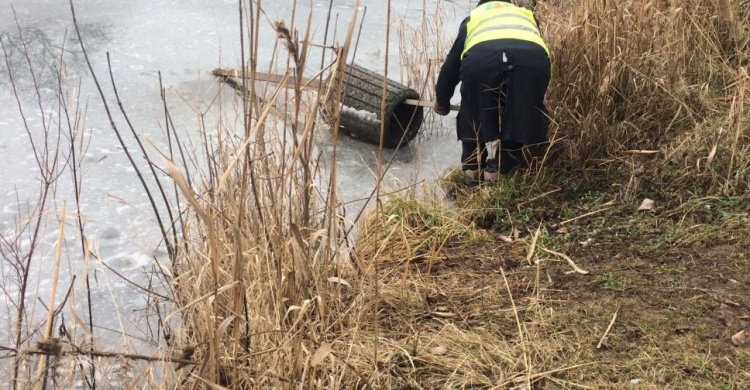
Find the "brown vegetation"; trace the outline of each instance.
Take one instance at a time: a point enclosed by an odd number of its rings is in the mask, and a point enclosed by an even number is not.
[[[665,365],[655,370],[630,365],[623,371],[601,359],[592,344],[612,345],[633,327],[644,326],[668,314],[658,311],[641,321],[627,319],[639,306],[618,297],[602,298],[595,291],[619,281],[607,281],[610,265],[597,264],[582,255],[580,267],[597,269],[585,295],[564,275],[571,265],[548,262],[559,257],[540,255],[547,247],[566,251],[568,244],[551,240],[548,222],[573,221],[568,228],[585,237],[593,217],[578,219],[573,213],[585,206],[574,200],[543,203],[549,209],[535,218],[501,217],[518,198],[544,196],[543,183],[556,183],[547,176],[584,167],[604,178],[592,188],[616,184],[615,191],[601,191],[602,198],[611,196],[617,208],[600,199],[604,219],[617,226],[627,206],[644,193],[658,193],[677,214],[694,195],[721,194],[746,198],[746,181],[750,166],[746,104],[748,47],[748,4],[692,0],[681,2],[543,2],[540,9],[554,57],[555,77],[549,100],[555,123],[544,169],[526,185],[510,182],[457,194],[460,209],[451,211],[445,205],[394,197],[376,210],[359,227],[356,247],[342,249],[330,226],[300,225],[294,199],[281,198],[289,207],[281,218],[263,222],[250,215],[243,231],[230,228],[239,217],[233,210],[237,197],[218,197],[209,207],[223,211],[216,239],[225,291],[208,304],[215,284],[204,271],[206,256],[187,253],[187,278],[179,290],[187,302],[198,296],[206,299],[183,312],[184,318],[202,318],[190,328],[189,344],[205,345],[197,357],[204,364],[194,372],[228,387],[383,388],[489,387],[537,386],[624,385],[635,379],[651,385],[723,383],[730,388],[748,380],[740,367],[747,356],[723,347],[721,355],[731,366],[705,364],[711,373],[689,379]],[[665,345],[655,341],[613,350],[627,360],[691,345],[681,341]],[[634,256],[632,245],[604,235],[613,258]],[[601,336],[619,306],[621,323],[607,339]],[[678,328],[658,326],[640,331],[651,337],[662,337]],[[236,284],[242,281],[248,317],[242,318]],[[632,240],[650,222],[639,221],[627,236]],[[747,241],[747,230],[740,230],[730,249]],[[741,268],[720,268],[743,281]],[[539,262],[527,271],[517,269],[528,260]],[[426,66],[419,55],[412,57],[412,67]],[[275,182],[294,188],[283,173]],[[412,72],[413,79],[429,79],[428,73]],[[495,219],[479,231],[473,223]],[[663,281],[638,282],[637,290]],[[238,235],[243,233],[243,249],[236,249]],[[526,224],[505,227],[496,220]],[[330,206],[327,221],[338,220]],[[746,224],[746,216],[738,216],[734,223]],[[587,313],[570,306],[590,307]],[[566,196],[583,191],[566,189]],[[554,215],[554,208],[571,216]],[[666,249],[654,249],[659,258]],[[708,17],[721,11],[723,18]],[[653,266],[670,268],[670,262]]]
[[[164,166],[180,190],[182,220],[172,259],[173,310],[160,319],[172,330],[161,363],[143,364],[134,385],[170,388],[275,388],[334,389],[371,388],[601,388],[640,384],[646,388],[743,388],[750,384],[747,346],[730,345],[731,336],[748,326],[748,280],[750,140],[748,58],[750,51],[750,1],[704,0],[541,1],[538,9],[554,59],[554,78],[548,102],[554,123],[547,152],[527,171],[493,184],[471,189],[449,174],[444,184],[456,207],[451,207],[434,187],[424,191],[437,196],[374,196],[370,212],[363,219],[346,217],[336,195],[336,143],[327,171],[319,168],[312,141],[317,131],[330,131],[318,122],[321,107],[340,96],[342,83],[322,84],[316,95],[308,95],[298,84],[286,99],[279,89],[263,95],[250,78],[241,99],[244,134],[231,134],[222,124],[198,130],[216,132],[216,144],[192,153],[205,156],[201,170],[189,174],[188,164],[162,154]],[[299,31],[275,25],[290,60],[290,77],[306,74],[310,25]],[[434,53],[409,56],[411,83],[430,83],[436,70]],[[355,33],[356,13],[332,63],[321,68],[340,73]],[[27,366],[46,350],[21,351],[21,342],[12,350]],[[60,350],[49,340],[40,340],[56,347],[49,354],[74,358],[87,350]],[[657,199],[653,210],[636,211],[643,198]],[[252,41],[259,39],[257,22],[247,29]],[[128,356],[129,360],[153,361],[153,357]],[[254,21],[262,20],[260,7],[255,7]],[[387,169],[387,162],[380,160],[378,175]],[[420,31],[440,30],[433,23]],[[255,66],[251,60],[246,70],[251,76]]]

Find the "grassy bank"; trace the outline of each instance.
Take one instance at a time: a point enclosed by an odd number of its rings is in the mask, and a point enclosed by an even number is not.
[[[628,180],[627,176],[597,176],[593,179],[541,175],[534,177],[517,175],[492,186],[469,189],[458,180],[448,182],[461,212],[469,222],[487,229],[494,238],[491,243],[478,246],[506,263],[516,264],[509,273],[509,284],[517,289],[516,299],[537,307],[523,310],[524,327],[535,329],[533,345],[540,344],[552,349],[536,350],[538,370],[555,370],[554,364],[591,364],[542,379],[541,388],[572,387],[577,384],[593,387],[623,387],[638,383],[641,388],[742,388],[747,385],[748,348],[733,345],[731,337],[747,327],[748,265],[747,246],[750,241],[748,195],[733,197],[696,196],[671,204],[663,197],[648,193],[657,200],[655,209],[638,210],[644,198],[623,198],[619,190]],[[506,319],[506,327],[512,325],[512,319]],[[576,266],[587,273],[575,272]]]

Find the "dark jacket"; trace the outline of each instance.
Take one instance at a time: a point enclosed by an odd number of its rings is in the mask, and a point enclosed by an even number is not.
[[[459,28],[458,34],[451,48],[441,69],[436,85],[436,100],[439,105],[444,107],[448,107],[455,92],[456,87],[462,79],[462,72],[465,76],[470,77],[474,74],[486,71],[495,64],[494,58],[484,58],[485,61],[477,61],[473,64],[466,64],[466,69],[462,69],[462,65],[461,54],[463,53],[467,36],[467,25],[471,18],[467,16],[462,22]],[[505,48],[509,48],[519,47],[524,49],[528,49],[528,43],[520,41],[514,42],[506,40],[505,42],[487,42],[481,45],[484,49],[485,54],[491,57],[493,54],[497,55]],[[535,15],[538,25],[540,20]]]
[[[458,35],[453,44],[440,71],[436,86],[436,99],[438,104],[443,107],[449,107],[451,98],[454,94],[456,87],[460,81],[461,71],[461,55],[463,51],[467,35],[467,25],[470,19],[468,16],[461,24],[459,30]]]

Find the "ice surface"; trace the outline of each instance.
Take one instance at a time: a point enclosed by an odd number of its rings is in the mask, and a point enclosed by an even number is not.
[[[86,107],[84,137],[87,147],[81,172],[83,184],[81,214],[87,236],[109,266],[144,284],[148,282],[144,270],[165,255],[147,198],[113,132],[73,32],[68,1],[59,0],[0,0],[0,36],[10,55],[10,68],[0,59],[0,162],[4,178],[0,183],[0,227],[6,238],[14,234],[17,225],[32,216],[40,186],[37,163],[29,139],[42,146],[45,128],[53,134],[61,130],[60,143],[68,146],[64,118],[58,110],[57,58],[64,45],[67,76],[62,85],[64,96],[80,96],[81,105]],[[187,141],[196,143],[196,111],[188,104],[210,104],[220,92],[208,71],[214,67],[239,67],[240,53],[237,1],[231,0],[214,1],[196,0],[76,0],[81,33],[115,119],[132,152],[137,148],[117,107],[108,76],[106,52],[110,54],[113,72],[123,104],[136,131],[164,147],[162,132],[164,118],[158,76],[162,72],[173,121]],[[427,135],[412,145],[386,156],[395,158],[391,175],[403,185],[414,179],[433,178],[458,159],[458,147],[451,130]],[[338,152],[340,194],[346,201],[368,196],[376,179],[371,176],[377,164],[377,146],[341,137]],[[144,307],[140,292],[114,275],[93,258],[90,268],[98,271],[95,296],[98,301],[95,315],[103,326],[119,329],[117,310],[126,318]],[[65,242],[74,249],[80,239],[73,217],[75,210],[71,176],[67,173],[60,179],[55,202],[49,204],[48,227],[41,235],[45,244],[37,278],[40,296],[48,298],[53,247],[58,238],[56,213],[67,200],[69,223]],[[385,67],[386,11],[382,0],[363,0],[367,13],[356,61],[360,65],[381,73]],[[303,21],[313,12],[314,41],[322,43],[329,0],[315,0],[312,5],[300,1],[296,21]],[[393,1],[393,16],[417,23],[421,20],[423,0]],[[336,40],[340,44],[353,10],[352,0],[334,0],[332,13],[338,22]],[[67,268],[58,293],[63,295],[71,275],[82,272],[80,250],[70,250],[64,260]],[[264,25],[259,61],[262,69],[268,67],[276,36]],[[289,26],[292,1],[277,1],[265,10],[271,20],[285,20]],[[400,74],[396,28],[391,33],[390,74]],[[22,50],[23,46],[9,4],[15,7],[22,35],[35,71],[33,78]],[[465,12],[455,5],[456,16],[445,18],[450,22],[442,28],[451,36]],[[22,120],[7,73],[12,71],[26,121]],[[322,133],[318,147],[328,158],[332,137]],[[378,121],[375,114],[351,109],[346,112],[367,121]],[[0,301],[0,323],[7,323],[7,302]],[[320,51],[312,50],[308,64],[320,63]],[[221,97],[230,103],[234,92],[224,89]],[[226,117],[234,117],[234,107],[228,103]],[[37,86],[44,108],[39,110],[36,92]],[[145,171],[148,166],[138,157],[139,167]],[[427,7],[434,7],[438,0],[428,0]],[[153,178],[147,182],[154,189]]]

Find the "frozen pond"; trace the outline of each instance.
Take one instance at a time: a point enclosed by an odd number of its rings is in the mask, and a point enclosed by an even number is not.
[[[0,227],[5,237],[15,236],[15,230],[35,205],[40,186],[39,171],[25,126],[39,145],[43,140],[44,126],[57,130],[58,116],[56,60],[65,45],[66,78],[63,88],[65,94],[80,94],[82,107],[88,106],[83,131],[89,145],[82,162],[81,214],[85,222],[85,230],[96,252],[114,271],[144,286],[154,283],[146,275],[156,260],[166,255],[145,194],[113,133],[76,41],[67,0],[0,0],[0,32],[11,67],[0,57],[0,156],[4,170],[0,190]],[[216,0],[77,0],[75,4],[83,39],[112,109],[117,111],[107,71],[107,51],[110,55],[121,98],[136,132],[163,145],[164,110],[161,102],[158,72],[162,73],[174,126],[187,138],[199,127],[195,108],[220,98],[231,102],[234,91],[221,88],[208,71],[218,66],[238,68],[240,60],[238,1]],[[141,291],[93,259],[88,269],[93,289],[98,337],[115,341],[122,330],[135,338],[149,338],[135,324],[142,320],[146,303]],[[390,174],[394,187],[433,178],[458,161],[459,148],[452,131],[452,118],[423,127],[422,134],[409,146],[397,152]],[[346,201],[369,196],[375,181],[377,147],[346,138],[340,140],[338,163],[339,194]],[[68,202],[67,244],[76,249],[63,253],[58,302],[62,297],[76,274],[76,291],[81,291],[84,272],[79,243],[75,241],[73,179],[67,171],[56,186],[55,201],[46,206],[59,212],[64,200]],[[385,68],[386,9],[384,0],[362,0],[367,10],[356,59],[357,64],[379,72]],[[393,1],[393,19],[418,25],[423,15],[441,7],[445,20],[443,42],[450,42],[468,4],[434,0]],[[52,211],[50,221],[40,232],[45,244],[32,266],[31,292],[48,301],[57,227]],[[14,345],[11,335],[16,317],[10,303],[17,295],[10,265],[2,264],[4,292],[0,307],[0,345]],[[325,0],[301,1],[297,8],[297,23],[304,22],[312,11],[314,40],[322,43],[329,2]],[[332,13],[338,24],[337,39],[341,41],[353,11],[353,0],[334,0]],[[265,0],[262,5],[269,20],[285,20],[289,26],[293,1]],[[402,76],[397,29],[394,22],[390,42],[390,77],[399,81]],[[265,20],[259,60],[261,67],[268,66],[276,39]],[[41,110],[24,51],[29,53],[41,99]],[[135,148],[121,114],[113,113],[130,146]],[[33,303],[34,320],[41,324],[46,310],[38,303]],[[9,76],[13,75],[26,122],[20,114]],[[323,152],[330,149],[330,137],[321,136],[316,145]],[[75,298],[78,310],[82,312],[86,299],[79,292]],[[20,33],[11,7],[15,7]],[[63,133],[63,145],[69,145]]]

